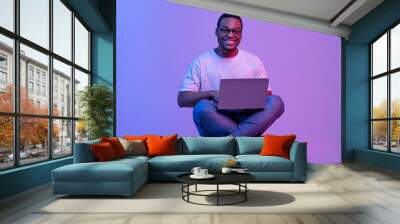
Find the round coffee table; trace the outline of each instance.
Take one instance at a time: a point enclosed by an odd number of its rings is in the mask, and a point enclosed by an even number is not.
[[[225,174],[219,173],[213,174],[215,177],[211,179],[194,179],[190,177],[191,173],[186,174],[178,175],[177,180],[182,183],[181,192],[182,190],[182,199],[187,202],[190,203],[202,205],[217,205],[217,206],[238,204],[247,200],[247,193],[249,190],[246,184],[255,180],[255,177],[253,175],[246,173],[231,173]],[[197,203],[190,200],[190,196],[216,197],[216,204],[207,204]],[[229,203],[221,203],[221,197],[229,197],[232,196],[241,196],[239,200]],[[216,190],[198,190],[196,185],[216,185]],[[234,185],[238,186],[237,190],[228,190],[220,189],[220,185]],[[196,186],[194,191],[190,191],[190,186],[194,186],[192,185]],[[206,194],[204,193],[215,192],[215,194]]]

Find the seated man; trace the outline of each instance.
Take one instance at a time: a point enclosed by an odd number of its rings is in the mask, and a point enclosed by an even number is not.
[[[193,119],[201,136],[259,136],[281,116],[284,110],[284,105],[281,98],[266,90],[266,95],[265,108],[256,110],[218,110],[217,106],[218,100],[220,81],[221,79],[236,78],[267,78],[264,67],[260,59],[254,55],[237,48],[241,40],[243,26],[241,18],[237,16],[228,14],[223,14],[219,18],[215,32],[219,46],[214,49],[204,53],[194,59],[185,75],[179,92],[177,101],[180,107],[193,107]]]

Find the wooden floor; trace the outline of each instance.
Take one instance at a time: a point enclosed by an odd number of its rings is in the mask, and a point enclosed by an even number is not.
[[[34,214],[35,208],[53,200],[49,184],[0,202],[0,223],[8,223],[46,224],[55,223],[59,224],[70,223],[79,224],[77,223],[92,224],[96,223],[113,224],[178,224],[182,223],[197,224],[218,224],[223,223],[236,224],[243,223],[248,224],[273,223],[302,223],[306,224],[321,223],[359,223],[400,224],[400,174],[391,172],[357,163],[347,163],[339,165],[311,165],[308,177],[308,182],[319,184],[349,202],[353,201],[362,202],[367,205],[363,208],[361,213],[353,214],[235,214],[122,214]]]

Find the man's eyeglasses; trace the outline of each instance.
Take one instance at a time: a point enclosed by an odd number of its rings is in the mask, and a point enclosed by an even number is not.
[[[219,34],[221,36],[227,36],[231,31],[233,35],[237,37],[241,36],[242,32],[242,30],[240,29],[234,29],[222,28],[218,28]]]

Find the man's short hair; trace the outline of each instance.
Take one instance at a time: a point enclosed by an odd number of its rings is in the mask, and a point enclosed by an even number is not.
[[[238,17],[240,16],[225,13],[223,14],[219,17],[217,24],[217,27],[219,27],[222,20],[222,19],[227,18],[235,18],[239,20],[241,24],[241,28],[243,29],[243,25],[241,17]]]

